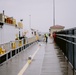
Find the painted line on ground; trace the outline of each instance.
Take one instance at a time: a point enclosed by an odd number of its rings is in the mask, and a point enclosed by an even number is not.
[[[26,64],[24,66],[20,71],[18,74],[19,75],[23,75],[23,74],[26,70],[32,61],[31,59],[30,61],[28,60]],[[39,46],[32,56],[32,60],[34,58],[40,47],[41,46]]]

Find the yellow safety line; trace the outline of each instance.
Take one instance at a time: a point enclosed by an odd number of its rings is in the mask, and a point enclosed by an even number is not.
[[[32,56],[32,60],[38,51],[40,47],[39,46],[37,50],[36,50]]]
[[[24,66],[20,71],[18,74],[19,75],[23,75],[23,74],[30,64],[31,60],[32,61],[31,59],[29,63],[29,59],[26,64]],[[40,47],[38,47],[38,48],[34,53],[32,56],[32,60],[38,51]]]

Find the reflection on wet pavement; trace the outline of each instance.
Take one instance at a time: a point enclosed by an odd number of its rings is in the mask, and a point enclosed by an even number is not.
[[[72,67],[64,55],[62,51],[62,49],[61,51],[55,43],[55,47],[57,55],[58,59],[59,57],[60,68],[61,66],[62,75],[76,75],[76,74],[73,70]]]
[[[47,44],[43,42],[36,43],[31,46],[24,51],[20,52],[19,54],[15,56],[11,59],[9,60],[1,66],[0,67],[0,75],[17,75],[18,73],[26,63],[27,61],[28,56],[32,55],[36,50],[39,46],[40,46],[40,47],[39,51],[38,51],[30,65],[29,65],[27,69],[24,73],[23,75],[76,75],[76,74],[73,74],[73,72],[72,68],[68,62],[67,61],[63,53],[56,44],[53,43],[53,40],[49,40],[51,41],[47,43]]]

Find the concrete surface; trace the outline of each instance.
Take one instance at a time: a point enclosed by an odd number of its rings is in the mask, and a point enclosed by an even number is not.
[[[71,68],[67,62],[61,50],[59,50],[59,48],[54,44],[52,39],[50,40],[49,38],[49,42],[47,44],[44,42],[42,42],[36,43],[32,45],[28,48],[18,54],[12,58],[7,61],[8,62],[2,63],[4,64],[0,66],[0,75],[18,75],[18,73],[22,70],[24,66],[27,62],[29,60],[27,60],[30,55],[33,55],[38,48],[39,46],[39,49],[37,53],[35,55],[31,63],[32,64],[29,64],[27,68],[23,73],[23,75],[73,75],[73,72]]]

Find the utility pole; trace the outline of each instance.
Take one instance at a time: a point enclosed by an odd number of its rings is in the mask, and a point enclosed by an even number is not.
[[[55,0],[53,0],[53,27],[55,24]]]

